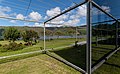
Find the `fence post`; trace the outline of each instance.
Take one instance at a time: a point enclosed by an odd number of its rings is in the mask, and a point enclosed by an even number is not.
[[[86,48],[87,46],[86,51],[86,70],[88,74],[91,74],[91,32],[92,34],[91,30],[92,32],[91,27],[91,6],[92,8],[91,4],[91,0],[89,0],[87,4],[87,44]]]

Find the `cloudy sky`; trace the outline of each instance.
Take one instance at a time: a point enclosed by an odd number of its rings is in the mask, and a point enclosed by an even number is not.
[[[0,0],[0,18],[1,16],[14,18],[19,19],[32,20],[36,21],[43,22],[56,15],[59,14],[70,7],[75,5],[76,3],[80,3],[84,1],[85,0]],[[86,23],[86,5],[82,5],[82,6],[75,9],[49,22],[53,23],[60,24],[67,26],[68,26],[85,25]],[[0,19],[0,26],[43,26],[43,24],[41,23],[35,23],[19,21],[3,19]],[[62,25],[58,25],[46,24],[46,26],[60,26]]]
[[[76,5],[75,4],[83,2],[85,0],[0,0],[0,17],[7,17],[25,20],[32,20],[36,21],[43,22],[58,14],[59,14],[72,6]],[[86,5],[83,5],[79,7],[53,20],[48,23],[53,23],[60,24],[62,25],[58,25],[46,24],[47,27],[56,26],[73,26],[86,25]],[[115,0],[113,3],[113,0],[93,0],[100,5],[103,9],[112,14],[116,17],[119,18],[120,16],[118,7],[120,7],[120,2],[119,0]],[[43,23],[35,23],[19,21],[3,19],[0,18],[0,26],[43,26]],[[93,12],[94,18],[93,16],[94,22],[97,22],[98,17],[98,10],[94,8],[93,7]],[[104,21],[104,18],[107,16],[103,14],[102,15],[101,21]],[[101,14],[101,13],[99,14],[100,16]]]
[[[92,0],[94,1],[104,9],[109,13],[113,15],[111,16],[113,16],[118,19],[120,18],[120,8],[119,10],[120,6],[120,0]],[[108,17],[108,16],[107,15],[107,17]]]

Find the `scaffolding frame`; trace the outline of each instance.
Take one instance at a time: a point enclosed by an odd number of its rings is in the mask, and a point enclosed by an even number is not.
[[[99,62],[95,63],[93,67],[92,65],[91,73],[95,71],[97,69],[107,60],[115,53],[119,50],[120,50],[120,48],[118,46],[118,25],[119,19],[116,18],[109,13],[102,9],[96,2],[92,1],[91,0],[92,6],[93,6],[100,10],[101,11],[108,16],[114,20],[103,21],[102,23],[105,22],[112,21],[116,21],[117,23],[115,27],[116,29],[116,36],[115,34],[116,38],[115,36],[116,40],[116,45],[115,43],[116,48],[113,50],[107,53],[106,55],[102,56],[103,57],[99,59]],[[94,24],[98,24],[96,23],[91,23]],[[102,22],[97,22],[100,23]],[[92,58],[91,57],[91,59],[92,59]]]
[[[118,23],[120,19],[118,19],[113,16],[109,13],[102,9],[97,3],[92,0],[85,0],[84,2],[74,5],[76,6],[71,7],[63,12],[51,18],[44,22],[36,21],[32,20],[18,19],[6,17],[2,17],[2,15],[0,18],[8,19],[12,20],[16,20],[28,22],[43,23],[44,33],[44,50],[46,54],[47,50],[46,52],[46,46],[45,41],[46,43],[45,38],[46,36],[45,31],[46,33],[45,29],[46,31],[46,26],[44,25],[49,24],[51,24],[51,23],[50,23],[48,22],[68,12],[86,3],[87,3],[87,43],[86,48],[87,46],[86,51],[86,71],[82,70],[81,68],[77,67],[72,64],[69,64],[72,66],[82,72],[86,74],[92,74],[90,73],[94,71],[101,66],[106,60],[107,59],[109,58],[115,53],[119,50],[119,48],[117,44],[119,43],[117,41],[118,37],[118,33],[117,35],[118,31]],[[93,67],[91,67],[91,58],[92,60],[91,53],[91,47],[92,49],[91,45],[91,41],[92,43],[91,38],[92,34],[91,33],[92,28],[92,24],[96,24],[97,23],[92,23],[91,19],[92,20],[91,14],[92,8],[93,5],[95,7],[104,13],[105,14],[112,18],[114,20],[108,20],[111,21],[116,21],[117,22],[116,29],[116,49],[110,52],[109,53],[105,58],[105,59],[102,60],[97,64]],[[52,23],[53,24],[57,24],[56,23]],[[107,22],[106,20],[105,22]],[[99,23],[101,23],[100,21]]]
[[[45,48],[46,48],[46,43],[45,43],[46,41],[45,41],[45,38],[46,36],[45,36],[45,25],[50,21],[82,5],[87,3],[87,2],[89,2],[89,0],[85,0],[84,2],[77,4],[75,6],[71,7],[68,9],[64,11],[63,12],[47,20],[47,21],[44,22],[44,50],[47,55],[47,52]],[[69,64],[69,66],[70,66],[74,68],[77,70],[85,74],[90,74],[91,72],[86,71],[73,64],[69,63],[69,62],[65,62],[65,64]],[[90,65],[88,65],[89,64],[88,61],[85,62],[88,63],[86,66],[86,70],[92,71],[88,69],[88,68]],[[54,57],[56,56],[50,55]],[[87,51],[87,53],[90,53]],[[59,60],[59,58],[57,58]],[[89,56],[89,55],[88,55]],[[87,59],[86,59],[87,60]],[[91,68],[91,67],[90,68]]]

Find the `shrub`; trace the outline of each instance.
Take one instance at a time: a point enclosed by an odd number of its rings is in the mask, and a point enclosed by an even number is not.
[[[45,48],[41,47],[39,48],[42,50]]]
[[[2,45],[3,44],[0,44],[0,48]]]
[[[7,50],[8,45],[6,44],[1,47],[1,52],[6,52]]]
[[[13,51],[23,49],[25,46],[24,45],[20,43],[21,44],[14,43],[16,42],[12,42],[10,43],[7,45],[8,44],[3,45],[3,47],[4,51],[13,50]]]
[[[3,41],[5,39],[0,39],[0,41]]]
[[[32,44],[32,42],[28,42],[23,45],[27,46],[31,46]]]

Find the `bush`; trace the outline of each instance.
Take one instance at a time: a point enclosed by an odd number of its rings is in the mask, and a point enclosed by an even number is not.
[[[0,41],[3,41],[5,39],[0,39]]]
[[[27,46],[31,46],[32,44],[32,42],[28,42],[23,45]]]
[[[2,51],[14,50],[12,51],[23,49],[25,47],[22,43],[18,44],[14,42],[9,43],[7,46],[7,44],[3,45],[3,49],[5,50]]]
[[[3,44],[0,44],[0,48],[2,45]]]

